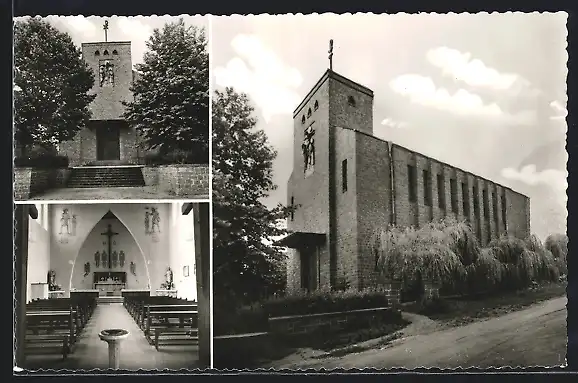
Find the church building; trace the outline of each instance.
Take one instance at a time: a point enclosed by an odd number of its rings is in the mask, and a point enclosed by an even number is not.
[[[141,155],[138,148],[138,135],[136,129],[129,126],[123,116],[125,109],[123,103],[131,101],[133,96],[130,89],[137,73],[133,68],[131,53],[131,41],[112,42],[111,41],[82,43],[82,57],[95,76],[95,82],[90,93],[97,95],[89,107],[92,114],[90,121],[72,140],[60,144],[59,149],[60,154],[68,156],[70,166],[118,164],[137,164]]]
[[[208,203],[174,203],[58,204],[18,205],[16,247],[17,298],[20,303],[19,326],[26,325],[20,332],[22,341],[29,341],[20,348],[22,359],[36,367],[53,368],[105,368],[109,365],[106,345],[98,337],[98,332],[107,328],[124,329],[131,332],[120,361],[121,368],[188,368],[201,366],[200,343],[205,342],[205,355],[209,352],[205,339],[209,338],[208,305],[208,291],[201,291],[208,277],[208,236],[209,230]],[[71,304],[71,312],[82,311],[80,302],[89,302],[85,313],[74,318],[74,331],[65,324],[64,331],[69,338],[69,349],[63,360],[60,343],[52,355],[38,355],[29,343],[55,341],[51,332],[43,333],[45,323],[59,323],[49,314]],[[161,325],[161,334],[171,335],[169,341],[179,340],[177,350],[173,344],[159,345],[152,329]],[[147,304],[157,305],[154,313],[145,313]],[[25,209],[33,209],[35,213],[27,217]],[[170,349],[173,357],[169,358],[163,353]],[[38,322],[46,315],[46,322]],[[26,321],[20,319],[25,315]]]
[[[379,229],[386,229],[389,225],[418,227],[424,224],[450,215],[470,223],[482,245],[505,233],[524,238],[530,234],[530,198],[494,182],[373,135],[373,91],[329,69],[324,74],[293,112],[294,141],[293,146],[293,171],[288,182],[288,205],[298,207],[288,220],[289,235],[278,243],[288,248],[287,281],[288,292],[334,287],[342,281],[360,289],[375,286],[377,282],[376,260],[371,249],[371,239]]]

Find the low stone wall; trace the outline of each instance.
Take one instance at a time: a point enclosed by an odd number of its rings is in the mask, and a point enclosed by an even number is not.
[[[209,169],[208,165],[165,165],[158,167],[158,185],[160,191],[170,193],[176,196],[187,197],[196,197],[198,196],[209,197]]]
[[[158,185],[159,177],[159,171],[158,167],[143,166],[142,170],[143,178],[146,186],[154,186]]]
[[[338,331],[347,327],[365,328],[387,323],[391,323],[400,317],[399,311],[391,308],[375,308],[371,309],[355,310],[342,312],[324,313],[304,315],[279,317],[269,318],[269,328],[272,333],[278,336],[289,337],[299,336],[311,334],[318,331]]]
[[[57,169],[37,169],[28,167],[14,168],[14,196],[15,200],[26,200],[49,189],[54,188],[64,187],[71,173],[71,169],[67,168]]]

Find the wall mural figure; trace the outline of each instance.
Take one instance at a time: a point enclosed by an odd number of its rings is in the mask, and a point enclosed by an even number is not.
[[[135,262],[131,261],[130,266],[130,271],[135,277],[136,275],[136,266]]]
[[[151,233],[156,233],[154,232],[160,233],[160,215],[157,208],[152,207],[151,210]],[[156,227],[156,232],[155,230]]]
[[[115,268],[116,268],[117,264],[118,255],[116,250],[111,253],[111,259],[112,267]]]
[[[301,146],[304,159],[304,173],[308,174],[306,173],[313,171],[315,163],[315,141],[314,137],[315,135],[315,131],[312,124],[304,131],[304,138],[303,142]]]
[[[71,225],[71,236],[76,236],[77,222],[77,216],[76,214],[72,214]]]
[[[86,277],[90,272],[90,262],[86,262],[84,266],[84,277]]]
[[[101,254],[101,260],[102,266],[106,268],[108,263],[108,259],[107,252],[103,250]]]
[[[100,265],[100,252],[98,251],[96,251],[94,255],[95,266],[97,269]]]
[[[121,268],[124,267],[125,261],[125,255],[124,251],[121,250],[119,253],[119,264]]]
[[[104,60],[100,62],[99,69],[99,74],[100,86],[103,87],[110,86],[114,86],[114,67],[112,63],[108,60]]]
[[[145,225],[145,235],[151,234],[150,233],[150,213],[148,209],[148,207],[146,207],[145,210],[144,227]]]

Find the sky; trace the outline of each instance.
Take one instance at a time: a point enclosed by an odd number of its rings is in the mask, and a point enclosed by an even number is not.
[[[567,15],[563,13],[509,13],[505,14],[455,14],[337,15],[237,16],[212,18],[211,56],[211,79],[214,90],[229,86],[250,96],[260,128],[267,133],[270,143],[279,153],[274,165],[274,180],[278,187],[265,201],[268,206],[286,202],[286,184],[292,170],[293,110],[327,69],[329,40],[334,39],[333,70],[374,91],[374,135],[488,178],[529,196],[531,200],[532,230],[542,238],[551,232],[566,232],[566,121],[566,27]]]
[[[138,16],[132,17],[116,16],[108,17],[92,16],[88,17],[78,16],[50,16],[43,18],[58,30],[69,34],[76,45],[80,47],[82,43],[104,41],[104,32],[103,27],[105,20],[109,20],[108,31],[108,41],[131,41],[131,52],[133,64],[142,63],[144,54],[147,49],[146,42],[152,34],[153,30],[157,28],[161,30],[165,23],[177,21],[181,17],[182,17],[186,25],[190,25],[205,28],[208,36],[208,16],[196,16],[182,15],[182,16]],[[25,19],[25,17],[19,18],[14,19],[19,20]]]

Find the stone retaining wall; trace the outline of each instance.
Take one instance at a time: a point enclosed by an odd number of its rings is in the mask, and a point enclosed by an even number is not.
[[[390,323],[400,315],[399,311],[391,308],[374,308],[372,309],[354,310],[341,312],[325,313],[269,318],[269,329],[273,334],[282,336],[289,337],[311,334],[318,331],[338,331],[346,327],[366,328],[386,323]]]
[[[158,167],[158,181],[159,191],[164,192],[168,192],[177,196],[187,197],[198,196],[209,197],[209,169],[208,165],[167,165]]]
[[[71,169],[66,168],[58,169],[37,169],[28,167],[14,168],[14,196],[15,200],[26,200],[49,189],[54,188],[64,187],[70,175]]]

